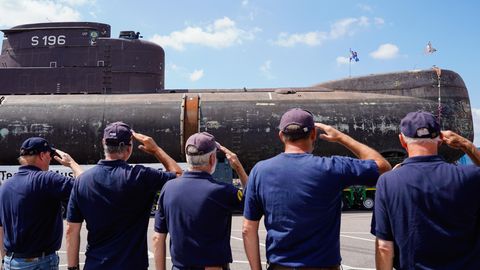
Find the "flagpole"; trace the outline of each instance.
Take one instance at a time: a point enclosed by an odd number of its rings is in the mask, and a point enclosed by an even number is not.
[[[351,60],[350,58],[349,65],[349,78],[351,78]]]

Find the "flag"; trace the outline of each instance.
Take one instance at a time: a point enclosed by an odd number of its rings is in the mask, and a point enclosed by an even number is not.
[[[429,41],[425,49],[425,53],[428,54],[432,54],[438,50],[434,48],[433,47],[430,41]]]
[[[350,47],[350,57],[349,59],[351,63],[352,59],[356,61],[354,62],[358,62],[359,60],[358,56],[356,51],[353,51]]]

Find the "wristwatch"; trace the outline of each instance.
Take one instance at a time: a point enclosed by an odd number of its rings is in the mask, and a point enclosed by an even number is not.
[[[67,267],[67,270],[80,270],[79,265],[71,267]]]

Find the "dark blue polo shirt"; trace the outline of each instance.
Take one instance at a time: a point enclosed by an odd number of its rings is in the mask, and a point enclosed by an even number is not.
[[[241,210],[243,203],[243,193],[232,185],[215,181],[210,174],[203,172],[186,172],[179,178],[167,183],[161,193],[159,200],[159,208],[155,218],[155,231],[161,233],[170,233],[170,249],[173,265],[180,267],[192,267],[217,266],[232,262],[230,242],[232,210]]]
[[[343,188],[352,185],[375,185],[379,175],[376,163],[372,160],[361,160],[335,156],[330,158],[313,156],[312,154],[299,154],[281,153],[275,157],[257,163],[250,173],[246,194],[244,215],[246,219],[257,221],[264,215],[264,220],[267,233],[266,244],[267,260],[271,263],[278,264],[289,267],[326,267],[339,265],[341,261],[340,246],[341,196]]]
[[[472,166],[458,166],[447,163],[439,156],[419,156],[406,159],[400,167],[381,176],[378,182],[375,201],[374,220],[372,224],[372,232],[377,238],[395,242],[395,265],[397,269],[480,269],[480,200],[478,194],[480,190],[480,168]]]
[[[4,232],[4,246],[7,251],[21,253],[31,254],[45,252],[52,252],[60,249],[63,231],[63,221],[61,215],[61,203],[68,200],[74,181],[73,179],[61,175],[50,171],[44,171],[34,166],[21,166],[16,174],[5,182],[0,188],[0,222]]]
[[[146,269],[148,265],[147,242],[147,231],[149,216],[155,193],[162,188],[166,181],[175,177],[175,173],[165,172],[139,165],[133,166],[129,165],[123,160],[112,161],[100,160],[97,165],[83,173],[75,183],[73,188],[68,207],[67,218],[69,222],[79,223],[85,220],[88,231],[85,270],[92,269]]]

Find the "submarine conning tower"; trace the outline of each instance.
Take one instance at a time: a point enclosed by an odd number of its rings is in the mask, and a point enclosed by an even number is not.
[[[85,94],[156,93],[164,89],[164,70],[165,54],[163,49],[156,44],[148,41],[141,40],[138,32],[130,31],[121,31],[119,38],[111,38],[110,25],[106,24],[90,22],[53,22],[21,25],[8,29],[3,29],[4,36],[0,59],[0,94],[6,95],[13,94]]]

